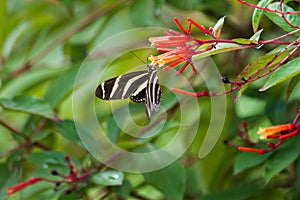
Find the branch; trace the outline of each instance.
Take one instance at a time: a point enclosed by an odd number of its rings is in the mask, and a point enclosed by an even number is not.
[[[245,2],[247,1],[241,0],[236,0],[239,2],[247,6],[257,9],[266,11],[280,14],[300,14],[300,12],[299,11],[291,12],[286,12],[275,10],[274,10],[267,8],[260,7],[256,5]]]
[[[65,31],[62,35],[60,35],[52,42],[36,54],[27,60],[21,67],[16,70],[12,72],[11,76],[17,76],[21,74],[30,69],[31,69],[32,65],[34,64],[46,55],[54,48],[60,44],[62,42],[66,40],[80,30],[91,23],[96,20],[101,16],[105,14],[113,9],[117,6],[121,5],[126,1],[124,0],[119,0],[121,1],[116,1],[108,6],[107,7],[103,7],[103,6],[98,10],[95,11],[69,29]]]

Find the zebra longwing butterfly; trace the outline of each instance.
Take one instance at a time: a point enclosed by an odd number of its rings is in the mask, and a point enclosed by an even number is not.
[[[150,117],[153,110],[158,111],[161,101],[161,97],[162,93],[161,90],[156,73],[156,69],[152,65],[148,64],[148,70],[141,71],[137,71],[121,75],[107,80],[101,83],[96,89],[95,94],[98,98],[105,100],[114,100],[130,98],[131,101],[138,103],[145,103],[147,116]]]

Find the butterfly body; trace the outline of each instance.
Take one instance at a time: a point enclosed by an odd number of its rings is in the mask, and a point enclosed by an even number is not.
[[[136,103],[145,103],[147,116],[150,117],[153,110],[157,111],[159,108],[161,100],[161,94],[162,94],[155,68],[152,65],[148,65],[148,70],[138,71],[132,72],[115,77],[107,80],[101,83],[96,89],[95,94],[98,98],[105,100],[110,100],[125,99],[129,98],[132,101]]]

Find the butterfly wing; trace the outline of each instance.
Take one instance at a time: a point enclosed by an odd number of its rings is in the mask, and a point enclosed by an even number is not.
[[[146,109],[147,116],[150,117],[153,110],[158,111],[158,110],[160,106],[162,93],[158,79],[157,75],[156,74],[156,70],[149,71],[149,76],[147,85],[146,90],[146,97],[145,101]]]
[[[145,103],[147,116],[150,117],[153,110],[158,111],[161,102],[161,98],[162,92],[159,83],[155,68],[150,65],[148,71],[138,71],[125,74],[109,79],[101,83],[96,89],[95,94],[98,98],[105,100],[110,100],[123,99],[130,98],[133,102],[140,103]]]
[[[125,99],[130,97],[131,100],[135,102],[139,102],[139,98],[143,99],[145,95],[142,95],[143,87],[146,87],[148,81],[148,77],[149,77],[148,71],[135,71],[137,72],[133,72],[121,75],[107,80],[101,83],[97,88],[95,94],[98,98],[105,100]]]

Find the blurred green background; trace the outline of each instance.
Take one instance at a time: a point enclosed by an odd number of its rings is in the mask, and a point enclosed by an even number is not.
[[[107,0],[103,1],[47,0],[1,0],[0,7],[1,86],[0,90],[1,104],[0,148],[1,156],[0,173],[1,199],[7,199],[5,188],[36,176],[40,176],[55,179],[49,172],[53,168],[67,175],[69,169],[63,158],[64,153],[69,155],[78,169],[89,169],[98,162],[87,152],[78,137],[74,126],[71,99],[74,81],[77,71],[89,52],[101,42],[113,35],[129,29],[144,27],[160,27],[178,30],[172,18],[177,17],[187,27],[187,16],[206,27],[213,27],[217,20],[226,15],[226,19],[222,31],[221,39],[248,38],[254,34],[251,25],[252,9],[241,4],[234,0],[186,0]],[[237,102],[232,101],[234,94],[227,95],[226,122],[217,144],[209,155],[202,159],[198,159],[198,153],[207,130],[211,114],[209,98],[199,98],[198,102],[202,113],[196,138],[186,153],[176,162],[164,169],[148,174],[136,174],[124,173],[124,180],[120,186],[105,185],[88,181],[79,185],[71,194],[64,194],[67,184],[54,192],[54,184],[40,183],[31,186],[9,197],[11,199],[187,199],[298,199],[300,191],[300,168],[298,136],[288,141],[276,151],[266,155],[260,155],[239,152],[235,149],[222,143],[225,138],[240,144],[244,144],[236,136],[242,122],[247,120],[251,139],[258,140],[256,133],[259,127],[275,124],[289,123],[294,117],[300,104],[300,84],[295,80],[295,88],[286,101],[287,81],[264,92],[258,92],[265,81],[258,81],[251,85]],[[165,144],[174,137],[173,132],[180,121],[180,112],[177,110],[168,117],[169,126],[158,136],[144,143],[138,144],[128,144],[130,138],[116,127],[107,109],[103,113],[98,106],[97,113],[100,123],[107,128],[110,139],[126,149],[138,148],[148,144],[160,146]],[[254,48],[218,54],[211,57],[221,74],[233,80],[248,63],[272,50],[277,45],[266,45],[259,49]],[[141,61],[129,52],[112,63],[115,75],[124,73],[122,67],[141,65]],[[286,33],[264,16],[260,27],[264,29],[261,39],[267,40]],[[147,120],[144,115],[144,105],[129,105],[136,114],[135,120],[139,124],[145,124]],[[173,93],[166,89],[161,103],[169,109],[176,104]],[[44,147],[24,145],[24,138],[13,133],[5,124],[29,138],[31,143],[37,142]],[[156,53],[152,50],[135,50],[137,56],[146,61],[148,56]],[[193,87],[198,91],[206,88],[200,78]],[[48,110],[54,110],[63,121],[59,123]],[[28,111],[36,102],[36,97],[42,106],[33,108],[33,114]],[[193,27],[191,35],[198,36],[202,33]],[[299,4],[290,1],[290,6],[299,9]],[[187,68],[183,75],[190,76],[191,69]],[[194,120],[195,116],[191,113],[187,118]],[[37,109],[42,108],[41,112],[37,115]],[[258,1],[248,1],[255,4]]]

